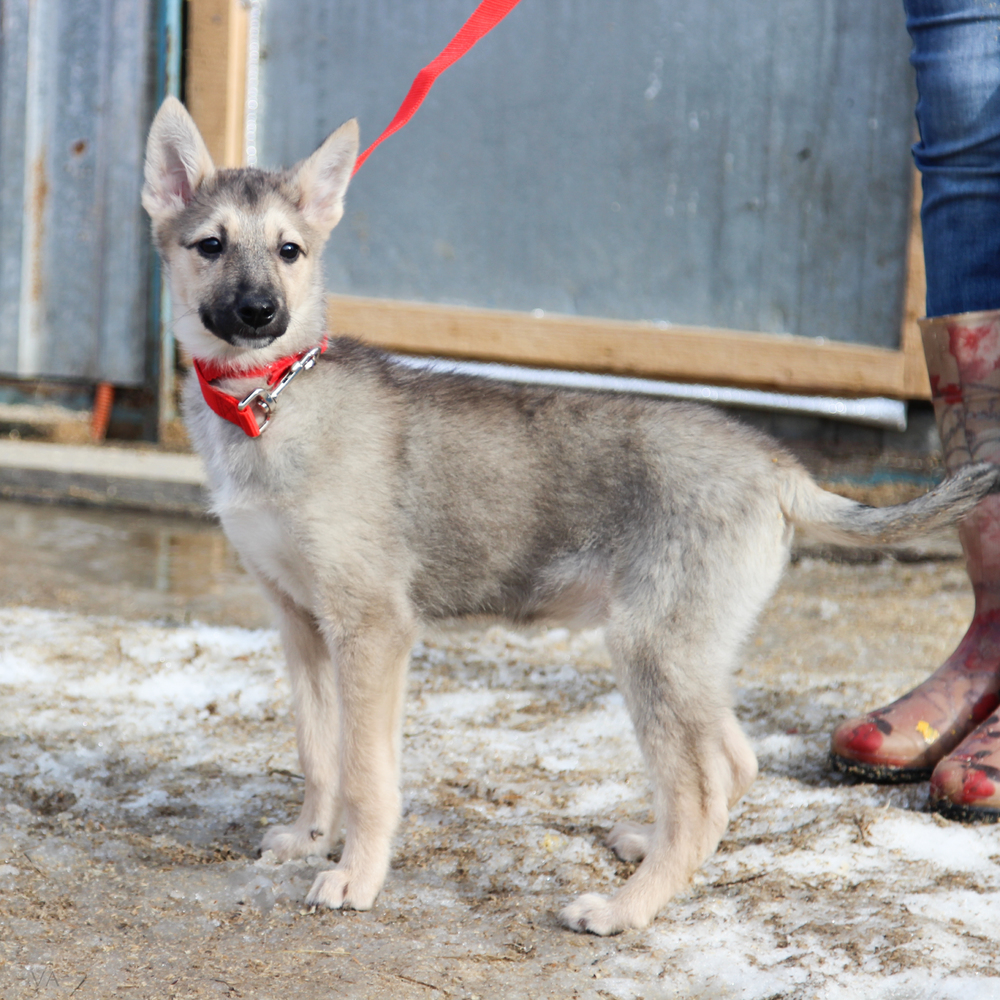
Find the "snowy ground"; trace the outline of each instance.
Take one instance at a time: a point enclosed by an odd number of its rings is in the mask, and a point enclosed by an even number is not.
[[[629,724],[597,633],[447,629],[425,639],[414,655],[404,748],[404,810],[392,872],[374,912],[308,914],[300,903],[323,857],[279,866],[254,854],[262,828],[295,815],[301,791],[280,654],[273,631],[142,622],[26,607],[0,608],[0,996],[149,997],[515,997],[963,998],[1000,998],[1000,829],[952,824],[926,813],[926,785],[889,789],[843,781],[825,767],[829,729],[844,716],[900,692],[926,672],[958,638],[972,602],[958,563],[842,565],[807,559],[792,567],[736,677],[738,712],[760,757],[761,777],[737,809],[719,851],[649,929],[604,940],[564,931],[554,914],[579,891],[613,889],[630,872],[600,842],[613,820],[646,814],[650,800]]]

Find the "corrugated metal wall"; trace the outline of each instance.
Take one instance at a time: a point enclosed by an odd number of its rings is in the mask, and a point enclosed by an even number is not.
[[[0,0],[0,374],[26,377],[62,377],[127,385],[142,383],[146,373],[150,302],[150,254],[146,220],[139,203],[143,147],[156,93],[156,0]]]
[[[901,3],[858,0],[528,0],[440,80],[413,122],[376,152],[352,183],[346,216],[327,253],[328,286],[341,293],[630,319],[650,319],[755,331],[783,332],[895,347],[899,339],[909,215],[914,93]],[[436,55],[473,8],[472,0],[267,0],[263,7],[260,114],[257,141],[263,165],[285,164],[307,154],[336,124],[358,115],[366,143],[389,121],[419,68]]]

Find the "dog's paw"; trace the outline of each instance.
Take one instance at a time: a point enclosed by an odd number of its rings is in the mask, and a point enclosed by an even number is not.
[[[607,836],[605,843],[622,860],[628,862],[635,862],[640,861],[645,857],[649,850],[654,829],[653,824],[639,824],[628,822],[622,822],[615,825]]]
[[[261,852],[272,850],[280,862],[310,856],[324,856],[329,852],[333,838],[329,832],[297,826],[279,826],[271,827],[263,838],[260,847]]]
[[[306,906],[323,906],[334,909],[370,910],[373,906],[380,887],[367,885],[362,877],[355,875],[344,869],[334,868],[318,874],[306,898]]]
[[[572,930],[604,936],[618,933],[625,929],[628,924],[622,923],[611,900],[604,896],[594,893],[588,893],[581,896],[562,910],[560,917],[563,923]]]

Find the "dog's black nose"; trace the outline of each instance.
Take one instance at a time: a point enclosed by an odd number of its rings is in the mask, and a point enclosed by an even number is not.
[[[272,321],[277,311],[276,303],[270,298],[264,295],[245,295],[239,301],[236,311],[241,320],[247,325],[256,329],[263,327]]]

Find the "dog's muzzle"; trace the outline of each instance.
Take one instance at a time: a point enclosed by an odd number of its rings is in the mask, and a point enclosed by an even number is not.
[[[253,292],[243,294],[220,308],[204,306],[199,310],[200,319],[207,330],[219,338],[234,346],[256,348],[267,346],[286,332],[289,318],[287,309],[281,300],[265,292]]]

